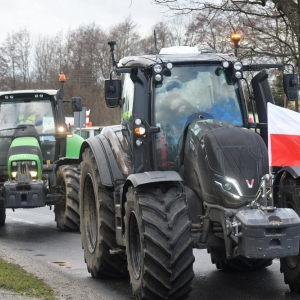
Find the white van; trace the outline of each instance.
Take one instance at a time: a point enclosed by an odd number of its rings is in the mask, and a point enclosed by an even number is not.
[[[85,139],[92,137],[96,135],[100,134],[101,131],[103,127],[101,126],[90,126],[92,127],[78,128],[74,129],[73,133],[77,134],[84,138]]]

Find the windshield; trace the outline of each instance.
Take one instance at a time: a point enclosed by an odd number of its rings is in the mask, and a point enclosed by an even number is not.
[[[163,83],[156,85],[155,94],[155,109],[156,125],[161,128],[161,132],[165,133],[166,142],[168,150],[173,149],[175,153],[177,152],[178,142],[182,134],[185,127],[194,120],[199,118],[213,119],[226,122],[238,126],[243,125],[238,88],[237,82],[232,78],[230,70],[224,69],[218,65],[186,65],[184,66],[175,66],[164,75]]]
[[[158,122],[164,119],[167,115],[171,113],[173,119],[175,117],[174,112],[178,118],[184,116],[190,113],[197,113],[201,112],[204,118],[211,118],[230,123],[234,125],[242,126],[242,118],[239,103],[238,93],[235,92],[237,87],[231,76],[218,66],[206,66],[201,65],[197,66],[178,66],[169,71],[169,76],[164,76],[163,84],[156,85],[156,119]]]
[[[55,125],[52,106],[51,105],[50,97],[44,100],[29,99],[28,96],[26,99],[16,97],[13,102],[5,99],[1,99],[0,106],[0,145],[1,149],[0,160],[0,165],[5,165],[7,162],[7,155],[12,140],[17,131],[24,129],[24,126],[33,126],[36,130],[39,137],[41,148],[43,155],[43,162],[48,164],[54,162],[55,146]]]
[[[37,101],[31,100],[30,102],[27,98],[25,102],[24,100],[19,100],[16,102],[8,102],[2,101],[0,104],[0,123],[1,135],[12,135],[13,131],[12,129],[19,125],[30,125],[34,126],[39,134],[54,134],[55,132],[53,113],[50,100]]]

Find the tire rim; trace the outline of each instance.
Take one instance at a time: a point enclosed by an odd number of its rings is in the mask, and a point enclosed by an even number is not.
[[[294,256],[292,256],[285,258],[286,262],[289,267],[289,268],[293,269],[296,268],[300,259],[300,252],[298,255]],[[291,208],[292,209],[296,212],[294,205],[292,203],[287,201],[286,204],[287,202],[287,208]]]
[[[83,221],[84,221],[85,231],[87,238],[88,250],[92,253],[95,251],[97,239],[97,230],[98,226],[97,219],[96,206],[94,188],[94,187],[91,174],[87,174],[85,178],[84,184],[83,195],[83,212],[84,216]]]
[[[141,272],[141,251],[140,234],[136,217],[135,213],[131,213],[129,223],[129,243],[130,259],[135,279],[139,279]]]

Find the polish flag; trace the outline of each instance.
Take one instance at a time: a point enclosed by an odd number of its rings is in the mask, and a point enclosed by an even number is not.
[[[300,166],[300,114],[294,111],[280,107],[270,103],[267,103],[268,122],[268,126],[269,164],[271,166]]]

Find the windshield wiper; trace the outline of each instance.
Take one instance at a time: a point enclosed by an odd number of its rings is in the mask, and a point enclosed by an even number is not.
[[[18,129],[22,129],[27,127],[27,125],[20,125],[20,126],[9,128],[0,129],[0,131],[13,130]]]

